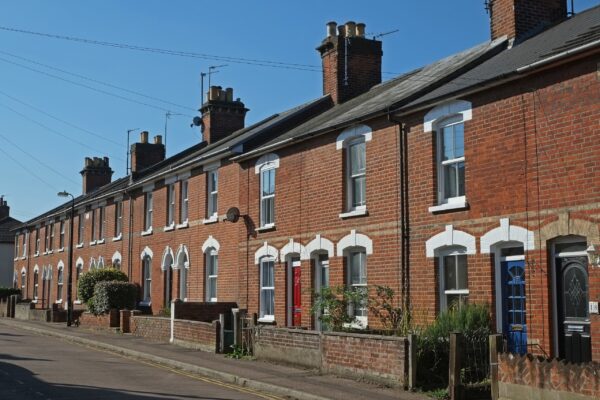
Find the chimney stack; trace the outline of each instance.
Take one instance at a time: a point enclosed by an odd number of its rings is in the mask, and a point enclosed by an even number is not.
[[[330,94],[335,104],[342,103],[366,92],[381,82],[382,42],[377,40],[365,38],[365,24],[350,21],[343,25],[339,25],[335,22],[327,22],[327,36],[317,49],[321,55],[323,68],[323,94]]]
[[[519,41],[537,33],[567,18],[567,0],[489,0],[489,7],[492,41],[506,35],[509,39]]]
[[[3,196],[0,196],[0,220],[2,220],[8,217],[9,217],[10,211],[10,207],[6,204],[8,203],[4,200]]]
[[[83,178],[82,181],[83,185],[82,190],[84,195],[95,190],[111,182],[113,172],[109,165],[109,158],[107,157],[102,158],[94,157],[95,158],[86,157],[84,167],[80,172]]]
[[[165,147],[162,141],[162,136],[158,135],[153,138],[153,143],[149,143],[148,139],[149,135],[148,131],[143,131],[140,135],[140,142],[132,144],[130,149],[131,155],[131,172],[134,174],[159,162],[163,161],[165,158]]]
[[[203,136],[203,140],[210,144],[218,141],[238,130],[244,128],[245,122],[245,115],[248,110],[239,99],[234,100],[232,87],[224,90],[219,86],[210,86],[207,96],[207,100],[202,106],[200,110],[202,116]]]

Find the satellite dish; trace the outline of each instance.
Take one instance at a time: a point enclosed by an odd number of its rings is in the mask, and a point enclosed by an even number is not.
[[[199,126],[203,125],[203,122],[201,117],[197,116],[196,115],[193,119],[192,124],[195,126]]]
[[[226,215],[226,220],[234,223],[238,221],[240,216],[240,212],[238,208],[236,207],[232,207],[228,209]]]

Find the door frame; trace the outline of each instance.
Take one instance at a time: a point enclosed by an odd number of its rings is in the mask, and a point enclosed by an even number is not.
[[[314,275],[314,293],[318,293],[322,287],[321,272],[322,267],[324,263],[320,260],[322,255],[327,257],[326,262],[328,266],[328,270],[330,266],[330,260],[329,256],[327,252],[314,252],[311,257],[314,267],[313,271]],[[321,315],[321,310],[316,310],[314,316],[314,320],[315,328],[318,332],[322,330],[322,323],[319,319]]]
[[[556,258],[561,257],[579,257],[583,256],[587,258],[587,251],[556,253],[555,249],[557,244],[584,242],[587,249],[588,242],[586,237],[577,235],[570,235],[568,236],[560,236],[550,240],[550,257],[549,264],[551,272],[550,276],[552,288],[552,317],[553,321],[552,326],[552,342],[554,350],[553,352],[555,357],[559,357],[559,324],[558,317],[559,313],[558,308],[561,306],[558,302],[557,283]],[[589,275],[588,277],[588,286],[589,284]]]
[[[302,262],[299,254],[295,253],[292,253],[287,256],[285,261],[286,267],[286,276],[287,274],[286,283],[287,288],[286,293],[286,326],[292,327],[293,319],[293,281],[292,268],[302,268]]]
[[[498,333],[503,333],[503,309],[502,305],[503,297],[502,272],[502,262],[507,261],[516,261],[525,260],[525,244],[519,241],[509,241],[505,242],[501,242],[495,245],[491,246],[491,251],[494,255],[495,273],[495,290],[496,322],[496,328]],[[503,249],[512,248],[517,247],[523,248],[524,255],[501,257],[501,253]],[[526,302],[528,297],[527,289],[526,291]],[[526,304],[526,312],[527,308],[528,301]],[[524,268],[528,268],[526,264]]]

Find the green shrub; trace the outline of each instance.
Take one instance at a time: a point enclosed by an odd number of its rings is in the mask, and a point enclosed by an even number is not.
[[[440,313],[433,324],[417,330],[418,337],[417,342],[417,378],[419,385],[427,389],[448,387],[449,348],[450,332],[460,332],[470,340],[485,340],[492,332],[492,323],[488,306],[479,304],[466,304]]]
[[[95,285],[99,282],[106,281],[118,281],[127,282],[128,280],[127,275],[121,271],[114,269],[96,269],[82,274],[79,279],[77,291],[80,299],[87,304],[94,294]]]
[[[355,290],[342,286],[337,286],[333,287],[323,287],[321,291],[314,294],[314,301],[310,312],[314,314],[319,314],[319,320],[327,327],[335,331],[342,331],[346,329],[348,325],[357,323],[357,319],[349,313],[351,306],[361,303],[367,303],[368,299],[368,294],[366,290]]]
[[[94,290],[94,296],[88,302],[88,310],[96,315],[106,313],[112,309],[132,309],[135,307],[137,296],[137,286],[133,283],[117,281],[103,281],[97,283]]]
[[[21,294],[21,290],[17,288],[0,287],[0,299],[5,299],[11,296],[12,295],[19,295]]]

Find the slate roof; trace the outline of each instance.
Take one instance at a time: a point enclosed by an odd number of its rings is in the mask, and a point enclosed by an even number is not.
[[[0,222],[0,243],[14,243],[15,235],[11,230],[15,227],[22,223],[21,222],[9,216],[4,218]]]
[[[485,83],[501,79],[519,73],[519,69],[534,63],[573,49],[586,45],[600,46],[600,5],[580,13],[502,52],[487,60],[453,80],[408,104],[403,108],[408,108],[456,93],[464,91]]]

